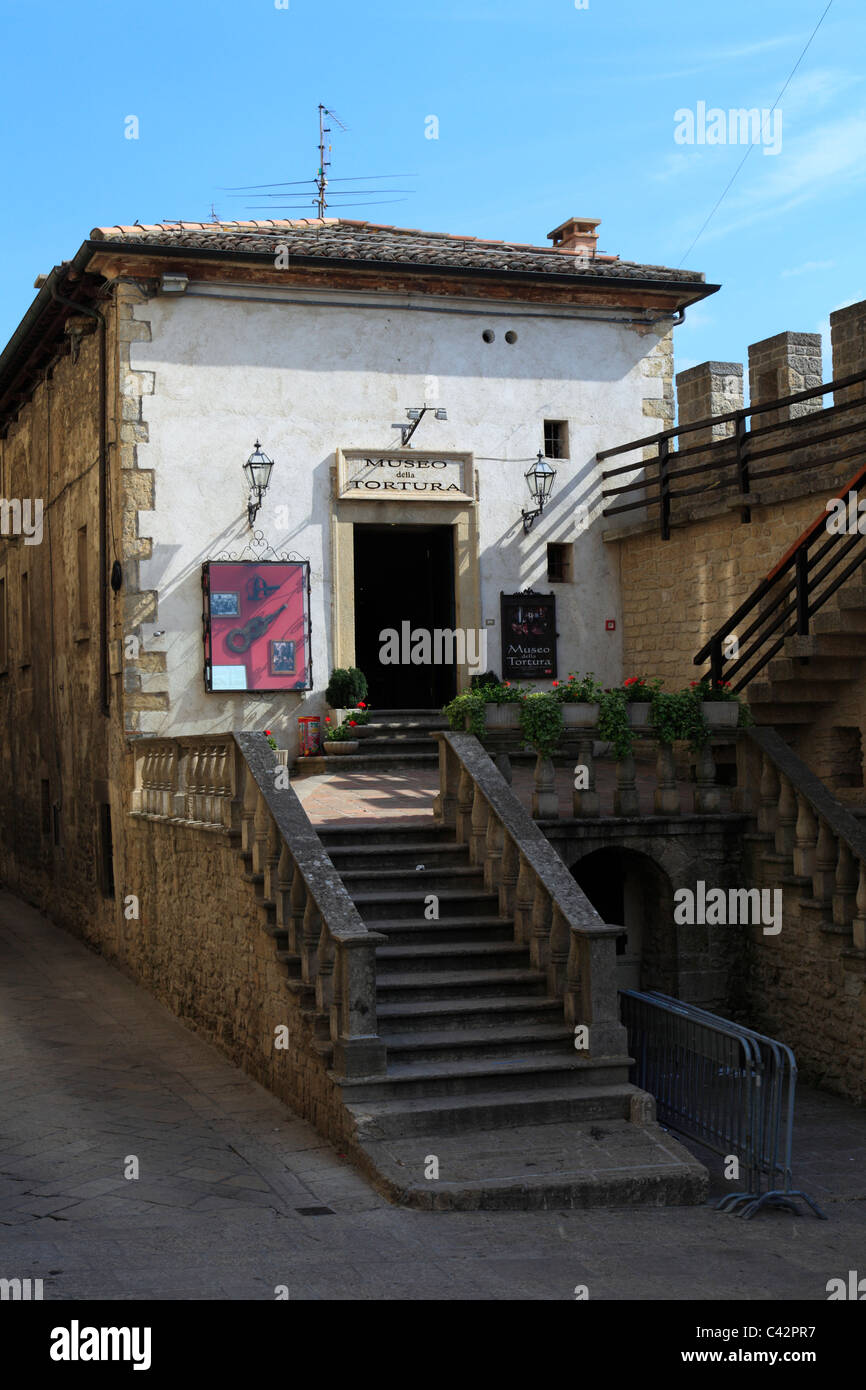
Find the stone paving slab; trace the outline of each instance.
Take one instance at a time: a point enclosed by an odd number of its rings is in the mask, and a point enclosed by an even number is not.
[[[575,1285],[587,1284],[592,1300],[825,1300],[827,1280],[866,1266],[866,1113],[833,1097],[802,1089],[795,1140],[795,1178],[828,1211],[829,1221],[765,1211],[749,1223],[700,1206],[492,1212],[419,1211],[391,1206],[310,1127],[188,1030],[136,985],[28,906],[0,892],[0,1006],[3,1076],[15,1078],[0,1107],[0,1277],[44,1278],[46,1299],[271,1300],[277,1284],[287,1284],[292,1300],[573,1300]],[[122,1179],[122,1161],[131,1152],[142,1161],[139,1181]],[[331,1207],[332,1216],[304,1216],[297,1208]],[[148,1121],[138,1108],[146,1097]]]

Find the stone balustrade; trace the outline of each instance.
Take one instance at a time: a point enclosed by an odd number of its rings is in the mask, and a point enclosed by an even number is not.
[[[471,734],[436,732],[439,749],[440,791],[434,806],[439,823],[454,828],[458,842],[469,844],[471,862],[482,868],[486,890],[498,894],[500,915],[514,918],[516,941],[528,947],[533,966],[546,974],[549,995],[563,999],[568,1026],[586,1025],[589,1030],[589,1057],[623,1057],[626,1053],[626,1034],[619,1020],[617,989],[616,940],[621,928],[604,923],[538,826],[521,805],[479,741]]]
[[[284,957],[302,985],[314,993],[316,1006],[333,1044],[332,1070],[340,1077],[357,1079],[385,1075],[387,1050],[377,1031],[375,949],[387,941],[381,934],[368,931],[267,741],[260,733],[237,732],[233,735],[134,740],[135,780],[131,814],[230,835],[250,865],[252,877],[260,892],[259,904],[274,911],[273,935],[287,944]]]
[[[760,727],[746,730],[746,736],[738,742],[738,808],[756,817],[758,834],[764,836],[771,853],[793,861],[793,872],[811,891],[813,901],[825,905],[825,917],[841,935],[851,935],[855,951],[866,951],[866,829],[832,794],[772,728]]]

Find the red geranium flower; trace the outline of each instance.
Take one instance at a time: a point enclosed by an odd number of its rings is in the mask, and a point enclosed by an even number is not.
[[[325,721],[323,721],[327,723],[331,722],[330,716],[325,716]]]
[[[351,720],[347,721],[351,727],[357,726],[356,725],[357,721]]]
[[[557,687],[559,684],[559,682],[557,681],[553,681],[552,683],[553,687]]]
[[[357,706],[357,708],[361,709],[365,709],[367,704],[363,701],[358,701]]]

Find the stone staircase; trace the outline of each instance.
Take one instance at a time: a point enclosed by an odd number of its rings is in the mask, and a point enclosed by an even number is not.
[[[528,949],[514,942],[514,923],[499,916],[497,894],[485,891],[482,871],[471,866],[468,849],[447,828],[380,826],[320,830],[321,840],[367,926],[388,941],[375,951],[378,1030],[388,1050],[385,1078],[341,1082],[342,1096],[354,1123],[356,1155],[373,1180],[393,1199],[412,1206],[443,1208],[533,1208],[614,1203],[700,1201],[705,1194],[706,1171],[649,1117],[646,1097],[629,1084],[627,1057],[591,1061],[577,1052],[559,1000],[547,997],[545,974],[531,967]],[[432,1158],[440,1165],[435,1180],[427,1170]],[[432,918],[431,894],[437,901],[439,918]]]
[[[822,708],[833,705],[847,687],[861,680],[866,659],[866,586],[855,581],[842,587],[824,607],[811,618],[811,635],[786,637],[780,656],[770,661],[758,679],[751,682],[743,692],[757,724],[792,729],[811,724]]]
[[[330,771],[390,771],[412,769],[435,769],[438,758],[436,746],[430,736],[434,731],[448,728],[447,721],[440,711],[431,709],[372,710],[369,722],[356,730],[361,747],[353,754],[296,759],[292,775],[297,778]]]

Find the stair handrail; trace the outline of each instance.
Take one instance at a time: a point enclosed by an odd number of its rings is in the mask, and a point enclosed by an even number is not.
[[[715,684],[736,675],[781,627],[792,612],[796,615],[793,625],[783,629],[777,639],[733,685],[735,691],[745,688],[782,647],[787,636],[808,636],[811,618],[866,559],[866,546],[859,547],[864,537],[860,532],[829,535],[825,546],[811,558],[808,552],[828,520],[828,502],[844,499],[866,481],[866,465],[862,465],[846,484],[829,498],[819,513],[736,610],[693,657],[695,666],[710,661],[709,677]],[[770,616],[784,604],[772,625],[743,652],[729,659],[724,654],[724,643],[745,617],[767,597],[783,575],[793,569],[793,576],[739,638],[740,646],[761,628]],[[816,595],[817,586],[836,570],[845,558],[859,548],[859,553],[820,595]],[[832,550],[832,559],[816,574],[812,572]]]
[[[277,923],[284,922],[289,934],[289,951],[300,957],[302,982],[315,987],[317,1010],[328,1015],[330,1034],[334,1049],[333,1070],[341,1077],[356,1079],[386,1074],[386,1047],[377,1030],[375,947],[387,944],[387,938],[367,928],[288,778],[277,776],[281,770],[261,733],[235,731],[233,737],[241,756],[237,789],[241,807],[242,848],[253,855],[253,869],[265,877],[265,897],[277,902]]]
[[[523,807],[478,739],[470,733],[437,731],[432,735],[439,745],[440,789],[435,808],[439,823],[454,827],[458,842],[469,844],[471,862],[483,868],[487,891],[498,891],[501,915],[514,917],[516,940],[528,946],[533,967],[546,973],[550,995],[563,998],[566,1022],[577,1030],[582,1024],[588,1028],[588,1056],[625,1056],[627,1039],[618,1012],[616,942],[622,928],[604,922],[545,835]]]

